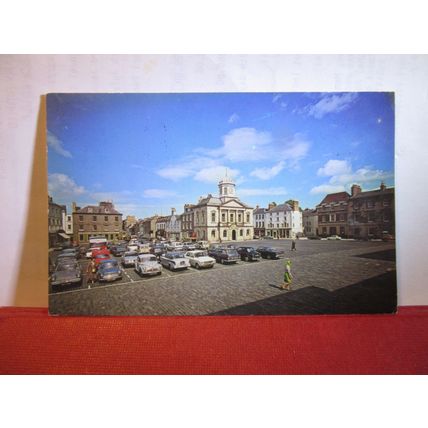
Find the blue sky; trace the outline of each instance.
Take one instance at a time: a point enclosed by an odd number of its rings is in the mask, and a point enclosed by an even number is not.
[[[70,206],[74,200],[81,206],[111,199],[123,215],[135,215],[141,218],[155,214],[169,214],[171,206],[181,212],[185,203],[195,203],[201,195],[217,194],[217,181],[227,173],[236,180],[238,197],[251,206],[266,206],[271,200],[278,203],[297,198],[303,208],[313,208],[329,193],[348,190],[353,183],[361,184],[363,190],[377,188],[383,180],[387,186],[394,186],[394,99],[391,93],[331,93],[227,93],[195,94],[49,94],[47,98],[48,127],[48,174],[49,192],[56,202]]]

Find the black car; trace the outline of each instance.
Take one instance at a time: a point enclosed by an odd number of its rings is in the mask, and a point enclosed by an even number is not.
[[[111,251],[114,256],[121,256],[127,251],[127,247],[123,245],[116,245],[111,248]]]
[[[252,247],[238,247],[236,250],[240,256],[242,261],[256,261],[260,259],[260,254]]]
[[[209,251],[208,254],[209,256],[214,258],[218,264],[219,263],[223,264],[230,263],[237,263],[240,258],[240,257],[238,253],[235,249],[231,248],[217,248]]]
[[[161,243],[150,244],[150,253],[158,257],[162,256],[164,254],[168,251],[166,245],[165,245]]]
[[[276,248],[270,247],[258,247],[257,250],[261,257],[265,259],[276,259],[281,258],[285,256],[285,254],[284,250]]]

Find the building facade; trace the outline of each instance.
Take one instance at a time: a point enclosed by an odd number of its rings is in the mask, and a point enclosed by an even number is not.
[[[156,218],[155,235],[156,239],[167,239],[166,229],[166,225],[168,221],[168,216],[159,216]]]
[[[306,209],[302,212],[303,228],[303,233],[306,237],[311,238],[317,237],[318,235],[318,215],[315,209]]]
[[[151,240],[155,239],[156,237],[156,227],[158,216],[156,215],[144,219],[139,222],[139,235],[146,239]]]
[[[265,222],[265,218],[267,210],[266,208],[261,208],[257,205],[256,208],[253,213],[254,231],[254,236],[258,238],[261,238],[265,236],[266,232]]]
[[[181,226],[181,215],[177,215],[176,213],[176,209],[172,207],[171,211],[171,215],[168,218],[165,229],[166,231],[166,238],[172,241],[179,241],[182,239]]]
[[[252,239],[254,234],[253,213],[253,208],[241,201],[236,195],[235,183],[230,178],[226,177],[218,183],[219,193],[218,197],[209,194],[206,198],[201,198],[193,208],[194,216],[194,229],[197,239],[213,242],[242,241]]]
[[[71,238],[65,233],[65,226],[64,222],[66,213],[66,206],[57,204],[53,201],[52,197],[48,196],[48,223],[49,245],[50,248],[54,247],[57,245],[62,244]]]
[[[316,208],[318,215],[318,232],[319,236],[324,237],[335,235],[345,238],[348,237],[348,204],[351,196],[346,192],[340,192],[338,193],[328,194]]]
[[[121,239],[123,231],[122,230],[122,214],[115,209],[112,202],[100,202],[98,206],[91,205],[77,210],[73,214],[73,230],[74,242],[81,244],[89,243],[89,237],[95,235],[101,235],[105,236],[107,240],[112,241]]]
[[[197,236],[194,230],[194,213],[193,208],[194,210],[195,205],[191,204],[184,204],[184,211],[181,216],[181,229],[182,239],[187,240],[196,240]]]
[[[279,205],[275,203],[270,203],[265,215],[265,223],[266,235],[275,238],[294,238],[301,235],[303,232],[303,227],[302,214],[300,210],[298,201],[293,200]]]
[[[348,233],[349,237],[359,239],[380,239],[387,234],[391,235],[395,235],[395,189],[386,187],[383,182],[378,189],[367,191],[362,191],[360,186],[356,185],[352,185],[351,195],[348,206]]]

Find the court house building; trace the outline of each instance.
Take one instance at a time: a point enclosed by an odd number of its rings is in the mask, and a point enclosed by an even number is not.
[[[212,242],[242,241],[252,239],[254,234],[253,217],[253,208],[241,201],[236,195],[235,184],[232,179],[227,176],[218,182],[219,196],[213,196],[210,194],[204,198],[200,198],[197,204],[193,207],[194,219],[194,230],[198,240],[204,240]]]

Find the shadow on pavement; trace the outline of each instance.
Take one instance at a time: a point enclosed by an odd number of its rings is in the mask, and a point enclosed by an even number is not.
[[[394,249],[387,249],[389,250],[385,250],[368,253],[362,254],[356,256],[354,257],[365,258],[387,261],[391,261],[395,262],[396,260],[396,250]]]
[[[214,313],[209,315],[295,315],[318,314],[359,314],[396,313],[397,298],[396,271],[392,271],[342,288],[332,292],[313,286],[287,292],[276,296],[242,305]]]

